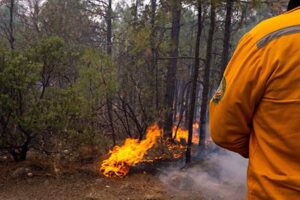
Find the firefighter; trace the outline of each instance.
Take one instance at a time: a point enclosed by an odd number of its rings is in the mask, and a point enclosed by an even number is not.
[[[300,0],[289,2],[288,11],[278,16],[263,21],[242,37],[224,73],[223,79],[217,91],[210,102],[210,127],[211,137],[217,145],[234,152],[238,153],[249,160],[247,176],[247,199],[252,200],[300,200],[300,194],[300,6]]]

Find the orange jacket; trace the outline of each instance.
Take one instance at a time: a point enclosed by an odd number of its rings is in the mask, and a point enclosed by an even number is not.
[[[300,200],[300,194],[300,10],[299,8],[262,22],[249,32],[241,39],[235,52],[225,71],[222,83],[210,103],[210,128],[211,136],[215,143],[225,148],[238,153],[245,157],[249,157],[248,176],[248,186],[247,199],[282,200]]]

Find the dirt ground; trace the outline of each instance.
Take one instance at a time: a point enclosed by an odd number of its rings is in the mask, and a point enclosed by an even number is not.
[[[0,200],[170,200],[213,200],[226,199],[235,200],[243,199],[244,195],[244,189],[242,186],[213,180],[206,172],[193,170],[193,171],[186,170],[180,171],[176,170],[172,170],[165,166],[161,167],[153,166],[147,164],[141,167],[134,168],[129,175],[122,179],[116,178],[106,178],[99,174],[96,164],[88,165],[81,165],[61,171],[51,169],[51,167],[27,161],[23,163],[0,163]]]
[[[150,175],[134,175],[124,179],[116,180],[88,176],[86,175],[78,174],[76,175],[67,176],[56,178],[31,178],[24,180],[12,180],[1,186],[0,191],[0,199],[15,200],[94,200],[119,200],[160,199],[179,199],[165,190],[161,182],[156,178]]]
[[[184,199],[185,195],[172,191],[163,184],[158,177],[152,174],[146,174],[146,172],[137,172],[121,179],[117,178],[106,178],[102,176],[82,170],[83,171],[72,174],[67,174],[56,176],[44,174],[34,175],[30,178],[26,174],[19,177],[13,177],[14,171],[13,171],[4,178],[2,178],[0,188],[0,199],[3,200],[79,200],[139,200],[146,199],[144,200],[180,199]],[[20,169],[19,165],[16,170]],[[0,166],[4,168],[6,166]]]

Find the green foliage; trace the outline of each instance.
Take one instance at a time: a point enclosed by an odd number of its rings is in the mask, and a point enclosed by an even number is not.
[[[78,86],[81,93],[85,95],[86,98],[93,101],[100,101],[104,99],[106,95],[110,95],[116,92],[117,88],[116,66],[112,62],[110,57],[105,54],[100,54],[97,49],[88,48],[82,53],[81,63],[79,67],[79,77]]]
[[[1,119],[6,119],[7,124],[2,123],[0,127],[1,133],[9,135],[5,140],[0,140],[0,146],[5,146],[10,147],[22,145],[26,142],[26,137],[31,137],[35,138],[42,135],[50,132],[58,137],[66,139],[73,144],[92,143],[98,142],[106,144],[105,139],[95,140],[96,135],[99,134],[99,127],[97,122],[99,115],[97,108],[102,105],[106,98],[114,94],[117,90],[116,69],[109,56],[105,54],[99,54],[96,49],[87,48],[82,53],[67,49],[64,41],[58,37],[48,37],[41,40],[33,44],[27,49],[22,52],[16,52],[12,53],[4,50],[0,50],[0,115]],[[75,69],[78,75],[77,81],[73,83],[63,81],[69,70],[71,65],[70,57],[76,58],[80,56],[80,63]]]
[[[27,57],[20,53],[13,53],[2,50],[0,53],[1,62],[0,67],[0,113],[1,123],[0,132],[1,138],[0,143],[0,147],[22,146],[28,138],[32,136],[33,132],[36,132],[40,130],[37,124],[37,118],[35,114],[37,110],[35,95],[38,91],[37,83],[41,69],[40,65],[31,61]]]
[[[37,63],[34,63],[22,54],[16,53],[11,54],[3,51],[0,54],[2,62],[1,63],[0,79],[1,91],[0,105],[2,111],[9,111],[13,113],[16,117],[21,114],[25,112],[26,108],[29,107],[27,100],[31,100],[32,94],[37,90],[36,83],[38,79],[41,68]]]
[[[64,40],[56,36],[55,37],[51,37],[43,39],[37,42],[33,45],[31,47],[29,50],[28,55],[32,61],[43,63],[45,65],[54,65],[57,63],[61,63],[63,58],[64,58],[65,53],[64,52]]]
[[[63,0],[65,1],[57,0],[49,0],[44,2],[43,8],[40,12],[39,19],[40,17],[40,25],[42,34],[49,36],[58,36],[62,38],[69,44],[84,41],[88,34],[90,34],[90,22],[89,18],[86,13],[87,9],[84,1],[78,0]]]

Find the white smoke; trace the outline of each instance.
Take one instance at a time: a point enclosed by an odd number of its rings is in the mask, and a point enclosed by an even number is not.
[[[203,161],[193,164],[192,167],[186,169],[174,168],[169,168],[163,171],[159,178],[172,190],[173,189],[180,192],[185,199],[225,199],[236,200],[245,199],[246,193],[246,182],[247,160],[234,153],[226,152],[210,154],[208,158]]]

